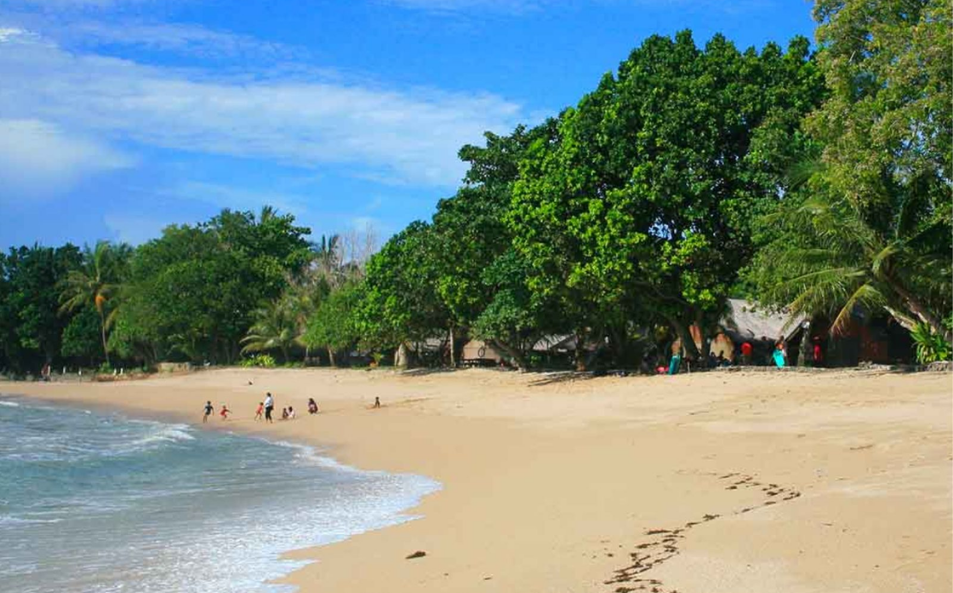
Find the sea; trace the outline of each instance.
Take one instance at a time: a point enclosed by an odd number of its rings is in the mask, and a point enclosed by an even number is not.
[[[307,563],[281,559],[282,552],[340,541],[352,535],[414,519],[407,511],[441,485],[423,476],[364,471],[341,465],[312,447],[190,427],[182,424],[134,419],[118,414],[41,404],[21,398],[0,396],[0,593],[95,593],[118,592],[153,593],[281,593],[294,591],[294,587],[268,583]]]

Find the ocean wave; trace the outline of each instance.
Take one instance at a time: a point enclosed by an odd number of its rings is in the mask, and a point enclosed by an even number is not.
[[[384,472],[361,470],[339,462],[332,458],[321,454],[321,452],[312,446],[280,440],[269,440],[268,442],[273,444],[291,449],[296,452],[295,457],[312,465],[346,473],[350,473],[366,475],[383,475]]]
[[[20,404],[16,402],[0,400],[0,406],[13,407],[20,407]]]
[[[0,515],[0,526],[9,525],[32,524],[45,524],[58,523],[62,521],[62,519],[33,519],[13,516],[11,515]]]
[[[185,425],[178,425],[160,425],[159,429],[153,433],[138,439],[130,443],[134,446],[165,442],[173,442],[190,441],[196,438],[188,433],[189,428]]]

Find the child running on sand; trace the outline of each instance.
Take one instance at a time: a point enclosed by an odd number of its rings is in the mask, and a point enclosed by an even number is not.
[[[214,412],[214,408],[210,401],[207,402],[204,408],[203,423],[207,423],[209,416]]]
[[[259,421],[263,419],[264,404],[263,402],[259,402],[258,407],[257,407],[254,419],[255,421]]]
[[[226,420],[228,419],[228,415],[230,411],[227,407],[227,405],[223,403],[221,408],[220,415],[222,420]]]

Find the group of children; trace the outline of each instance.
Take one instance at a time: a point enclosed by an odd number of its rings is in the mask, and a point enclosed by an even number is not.
[[[263,402],[259,402],[254,418],[255,421],[260,421],[273,422],[272,417],[272,411],[274,407],[274,400],[270,391]],[[280,420],[292,420],[296,418],[296,413],[292,405],[282,409]],[[214,406],[208,400],[204,408],[203,423],[207,423],[209,418],[214,411]],[[310,415],[317,414],[319,410],[318,406],[313,398],[309,398],[308,405],[308,411]],[[219,413],[222,420],[227,420],[231,411],[224,402]]]

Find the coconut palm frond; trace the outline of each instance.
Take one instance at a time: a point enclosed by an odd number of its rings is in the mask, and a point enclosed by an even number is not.
[[[899,246],[893,243],[887,245],[873,256],[871,263],[871,269],[874,274],[878,276],[882,274],[887,266],[890,264],[892,258],[900,251]]]
[[[886,300],[880,290],[870,283],[864,283],[855,290],[846,301],[831,324],[831,331],[837,333],[844,329],[849,322],[854,309],[858,306],[864,306],[869,309],[885,306]]]

